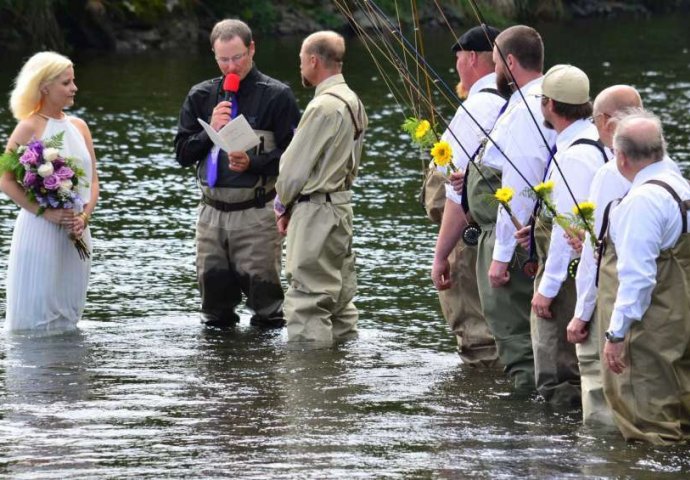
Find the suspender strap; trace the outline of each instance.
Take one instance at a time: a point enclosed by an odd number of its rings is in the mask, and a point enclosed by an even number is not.
[[[489,93],[490,93],[498,96],[502,98],[507,100],[505,96],[500,93],[498,89],[489,87],[487,87],[482,89],[478,92]]]
[[[614,199],[607,205],[604,211],[603,216],[602,225],[598,237],[598,246],[597,267],[595,280],[595,284],[598,288],[601,264],[606,248],[606,240],[605,238],[608,231],[609,219],[610,211],[613,205],[622,199]]]
[[[461,194],[461,205],[466,215],[470,211],[468,199],[468,180],[471,168],[470,168],[469,162],[465,171],[463,182],[463,186]],[[482,147],[481,142],[475,151],[472,156],[468,161],[473,164],[477,156]]]
[[[356,118],[352,109],[348,102],[343,98],[335,93],[329,92],[323,92],[326,94],[334,97],[342,101],[345,105],[350,115],[355,129],[354,140],[356,141],[361,135],[363,131],[359,126],[357,122]],[[358,115],[361,111],[361,104],[358,99],[359,107]]]
[[[680,210],[682,223],[682,234],[688,233],[687,217],[688,209],[690,205],[690,200],[683,201],[679,196],[676,191],[665,182],[660,180],[652,179],[644,183],[647,184],[651,184],[659,186],[665,189],[674,199],[678,204]]]
[[[607,163],[609,159],[607,157],[603,143],[599,140],[594,140],[586,138],[581,138],[571,143],[570,147],[580,144],[584,144],[593,146],[598,149],[604,159],[604,163]]]

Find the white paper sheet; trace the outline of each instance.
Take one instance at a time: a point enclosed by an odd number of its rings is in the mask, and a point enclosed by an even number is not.
[[[240,115],[232,120],[217,132],[207,123],[198,117],[198,120],[215,145],[227,152],[246,151],[259,145],[260,139],[255,133],[243,115]]]

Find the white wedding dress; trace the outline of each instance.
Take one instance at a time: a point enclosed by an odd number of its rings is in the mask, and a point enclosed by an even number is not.
[[[7,306],[6,315],[6,331],[33,331],[49,333],[58,333],[75,329],[84,309],[91,264],[91,259],[82,260],[69,236],[68,230],[21,208],[15,224],[8,263],[6,295]],[[59,120],[49,118],[42,139],[47,139],[64,130],[63,146],[60,150],[61,155],[77,158],[86,174],[88,185],[79,185],[79,193],[84,202],[89,202],[92,171],[90,155],[84,137],[67,117]],[[91,251],[91,238],[88,227],[82,236]]]

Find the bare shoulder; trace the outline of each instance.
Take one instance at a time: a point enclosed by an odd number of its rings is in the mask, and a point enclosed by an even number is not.
[[[25,145],[34,138],[39,138],[45,127],[45,122],[39,117],[33,114],[32,116],[19,122],[16,126],[11,135],[6,146],[6,150],[15,149],[21,145]]]

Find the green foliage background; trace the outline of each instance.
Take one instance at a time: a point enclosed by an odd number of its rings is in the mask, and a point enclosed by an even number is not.
[[[299,12],[327,28],[342,28],[346,25],[330,0],[204,0],[0,0],[0,17],[3,27],[0,31],[0,44],[12,49],[30,49],[47,48],[67,51],[76,46],[87,46],[98,49],[113,49],[115,32],[124,29],[159,29],[167,24],[178,22],[206,32],[214,22],[221,18],[235,16],[245,19],[256,32],[271,33],[281,21],[281,11]],[[510,6],[516,21],[538,17],[557,20],[566,16],[569,4],[582,3],[584,0],[477,0],[487,20],[493,23],[506,24],[511,20],[504,17],[505,5]],[[456,12],[459,18],[474,18],[469,0],[378,0],[377,4],[393,16],[398,11],[405,21],[410,19],[411,3],[415,1],[418,12],[434,12],[437,3]],[[626,0],[626,4],[642,5],[652,12],[662,12],[690,4],[690,0]],[[602,6],[611,2],[597,0]]]

